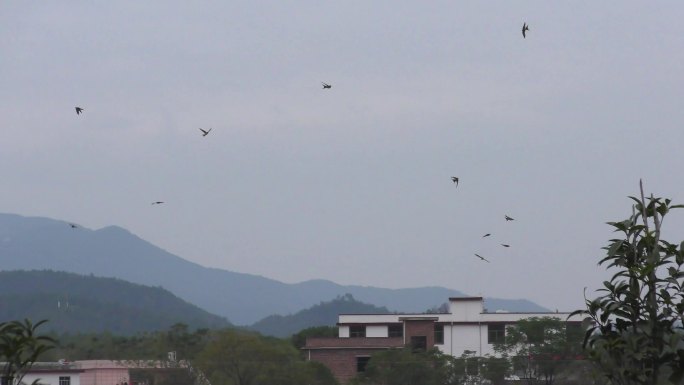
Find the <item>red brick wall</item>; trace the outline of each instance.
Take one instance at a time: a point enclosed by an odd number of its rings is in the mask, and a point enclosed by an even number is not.
[[[427,349],[434,347],[434,327],[435,323],[434,321],[416,320],[406,320],[405,323],[405,340],[407,345],[409,345],[411,341],[411,336],[425,336],[427,341]]]
[[[369,356],[378,351],[387,350],[385,349],[322,349],[320,350],[310,350],[310,360],[320,362],[327,366],[332,372],[335,377],[341,384],[345,384],[357,374],[357,367],[356,356]]]

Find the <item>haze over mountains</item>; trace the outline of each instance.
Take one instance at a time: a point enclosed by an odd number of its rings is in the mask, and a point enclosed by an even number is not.
[[[47,269],[123,279],[138,284],[163,287],[179,297],[210,312],[224,317],[237,325],[247,325],[274,314],[287,315],[348,293],[359,301],[401,312],[421,312],[445,302],[448,297],[466,295],[458,291],[441,287],[393,289],[337,284],[326,280],[312,280],[294,284],[288,284],[260,276],[205,267],[183,259],[149,243],[120,227],[111,226],[96,230],[80,227],[72,228],[68,222],[46,218],[27,217],[11,214],[0,214],[0,270],[20,270]],[[549,311],[527,300],[509,300],[488,298],[485,303],[489,310],[530,311]]]
[[[107,331],[117,335],[130,335],[142,332],[149,332],[169,329],[173,324],[184,323],[191,329],[204,328],[214,329],[231,326],[226,319],[212,314],[180,299],[162,288],[145,286],[131,283],[118,279],[78,275],[73,273],[44,271],[0,271],[0,322],[28,318],[36,321],[45,319],[50,320],[43,329],[60,333],[97,333]]]

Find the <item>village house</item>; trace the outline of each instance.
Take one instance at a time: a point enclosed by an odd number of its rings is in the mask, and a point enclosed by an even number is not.
[[[198,382],[196,370],[186,361],[177,361],[173,360],[168,361],[146,360],[94,360],[72,361],[61,360],[57,362],[36,362],[24,376],[21,382],[23,384],[31,384],[37,380],[37,385],[179,385],[197,383],[207,383],[203,377]]]
[[[410,346],[419,349],[438,348],[441,352],[457,357],[467,354],[475,356],[495,355],[493,345],[504,341],[507,325],[514,325],[520,320],[535,317],[552,317],[568,322],[569,326],[580,327],[582,319],[580,316],[569,317],[570,313],[560,312],[525,313],[501,311],[487,312],[484,308],[484,301],[482,297],[451,297],[449,301],[448,313],[432,314],[340,314],[338,320],[339,334],[337,338],[308,338],[303,349],[308,360],[321,362],[329,368],[341,383],[346,383],[358,373],[363,371],[372,353],[388,349]]]

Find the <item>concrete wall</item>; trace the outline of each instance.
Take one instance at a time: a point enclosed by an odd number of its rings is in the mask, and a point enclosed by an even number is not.
[[[128,384],[130,383],[129,372],[127,368],[98,368],[94,369],[86,369],[81,375],[81,380],[80,385],[117,385]]]
[[[482,298],[476,297],[472,298],[450,298],[449,307],[449,311],[454,319],[465,322],[466,321],[476,321],[480,320],[480,317],[484,310]]]
[[[366,337],[388,337],[388,326],[386,325],[370,325],[366,326]]]
[[[26,374],[22,380],[23,384],[31,384],[34,380],[38,379],[39,384],[50,385],[59,385],[59,377],[70,377],[70,385],[80,385],[80,378],[79,373],[70,373],[48,372],[35,372]]]

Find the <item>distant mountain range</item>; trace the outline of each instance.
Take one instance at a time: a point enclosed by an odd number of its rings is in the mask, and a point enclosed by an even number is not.
[[[226,319],[216,316],[182,300],[164,289],[151,287],[130,283],[119,279],[84,276],[71,273],[48,271],[1,271],[0,276],[0,322],[28,318],[35,321],[45,319],[49,320],[43,329],[63,333],[82,333],[107,331],[119,335],[125,335],[169,329],[175,323],[186,323],[191,329],[202,328],[219,328],[231,326]]]
[[[288,284],[260,276],[204,267],[183,259],[145,241],[122,228],[111,226],[96,230],[70,226],[68,222],[46,218],[27,217],[11,214],[0,214],[0,270],[38,270],[47,269],[116,278],[144,285],[163,287],[181,298],[210,312],[225,317],[237,325],[248,325],[273,314],[288,315],[347,293],[360,301],[402,312],[421,312],[444,303],[449,297],[465,295],[458,291],[441,287],[390,289],[361,286],[345,286],[324,280],[314,280],[293,284]],[[486,305],[490,310],[529,311],[549,311],[535,303],[525,300],[510,300],[487,298]]]
[[[387,314],[391,312],[385,307],[380,307],[356,301],[351,294],[347,294],[326,302],[322,302],[307,309],[302,310],[294,314],[285,316],[279,315],[275,315],[269,316],[248,327],[265,335],[280,337],[287,337],[309,327],[322,326],[335,326],[338,320],[338,314]]]

